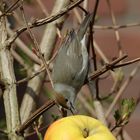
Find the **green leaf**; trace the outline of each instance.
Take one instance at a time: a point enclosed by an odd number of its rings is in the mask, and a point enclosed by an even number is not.
[[[130,114],[133,112],[136,105],[134,99],[133,98],[131,99],[123,99],[121,105],[121,112],[122,118],[129,118]]]
[[[121,102],[119,109],[116,110],[114,116],[114,117],[116,121],[116,126],[119,127],[125,125],[129,122],[129,118],[131,114],[134,110],[134,109],[136,106],[134,99],[133,98],[131,99],[123,99]]]
[[[54,121],[58,120],[60,116],[53,114],[51,114],[52,117]]]

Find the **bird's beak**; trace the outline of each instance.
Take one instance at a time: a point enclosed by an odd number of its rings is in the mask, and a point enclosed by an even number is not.
[[[71,102],[70,101],[69,109],[72,114],[75,115],[77,112],[76,108],[75,108]]]

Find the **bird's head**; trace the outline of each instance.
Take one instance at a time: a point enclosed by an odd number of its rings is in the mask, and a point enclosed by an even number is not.
[[[55,99],[58,104],[64,108],[65,108],[71,111],[71,112],[75,112],[74,104],[74,100],[73,97],[71,97],[67,96],[67,94],[63,92],[63,94],[61,93],[55,93]],[[69,93],[68,95],[70,95]]]

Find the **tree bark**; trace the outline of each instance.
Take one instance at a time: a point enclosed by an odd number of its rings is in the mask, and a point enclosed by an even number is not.
[[[8,138],[12,140],[22,140],[25,138],[18,136],[15,132],[15,131],[20,124],[19,114],[18,105],[17,97],[16,92],[16,85],[14,84],[15,80],[15,78],[13,66],[13,60],[11,54],[6,45],[7,43],[7,39],[6,22],[5,17],[1,17],[0,22],[0,71],[1,71],[0,75],[1,79],[5,85],[5,89],[3,94],[4,104],[5,111],[6,117],[7,130],[8,134]],[[1,15],[1,11],[0,13]]]

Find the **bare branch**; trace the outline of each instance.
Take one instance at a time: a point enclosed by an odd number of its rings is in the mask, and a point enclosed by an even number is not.
[[[43,19],[37,20],[36,21],[32,23],[28,23],[29,28],[32,28],[44,25],[45,24],[47,24],[56,20],[64,15],[78,5],[85,0],[77,0],[77,1],[71,4],[65,8],[63,9],[59,12],[49,17]],[[16,31],[14,35],[10,38],[9,37],[8,44],[6,45],[8,45],[12,44],[19,35],[23,32],[27,30],[27,27],[22,27],[22,28]]]
[[[130,75],[125,81],[119,90],[117,94],[112,103],[107,111],[105,117],[106,115],[106,119],[108,117],[117,103],[120,98],[124,92],[124,91],[128,86],[136,74],[140,68],[140,62],[132,71],[130,74]]]
[[[56,104],[54,100],[48,100],[50,101],[46,101],[46,103],[33,113],[28,119],[28,120],[23,123],[16,131],[17,134],[20,135],[22,134],[23,135],[24,130],[28,127],[42,114]]]
[[[109,70],[113,70],[114,66],[122,60],[126,58],[128,56],[126,55],[121,56],[123,57],[118,58],[110,63],[105,65],[104,67],[100,69],[95,72],[91,73],[88,77],[90,79],[96,79],[98,77],[100,77],[98,76],[104,73]]]
[[[114,30],[120,29],[133,27],[138,26],[140,26],[140,23],[138,22],[134,23],[132,23],[121,25],[105,26],[106,25],[94,25],[94,29],[105,30],[113,29]]]
[[[1,78],[5,84],[5,89],[3,95],[4,103],[6,118],[7,127],[8,135],[9,139],[14,140],[23,140],[23,138],[19,136],[18,137],[15,133],[16,126],[17,128],[20,124],[19,113],[17,97],[16,92],[16,86],[17,85],[13,84],[15,80],[14,70],[13,67],[12,58],[11,54],[6,45],[7,37],[6,25],[6,21],[4,17],[1,17],[0,22],[0,30],[1,34],[0,35],[0,64]]]
[[[122,56],[122,47],[120,39],[119,31],[116,29],[114,29],[114,31],[117,43],[119,52],[119,56]],[[117,25],[116,18],[113,11],[110,0],[106,0],[107,2],[108,7],[111,15],[113,25],[116,26]]]

